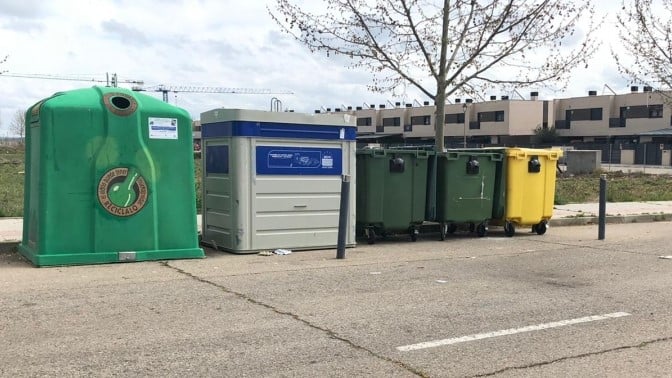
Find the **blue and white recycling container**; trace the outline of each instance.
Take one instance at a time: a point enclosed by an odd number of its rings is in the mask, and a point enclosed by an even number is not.
[[[346,246],[355,246],[355,173],[356,125],[354,116],[346,114],[309,114],[221,108],[201,113],[203,183],[202,188],[202,243],[233,253],[253,253],[264,250],[287,249],[295,250],[333,248],[337,243],[342,175],[348,175],[350,180],[350,196],[347,227]]]

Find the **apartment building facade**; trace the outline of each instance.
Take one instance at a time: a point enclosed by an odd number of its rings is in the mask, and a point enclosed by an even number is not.
[[[557,137],[553,145],[568,145],[580,149],[602,149],[603,162],[672,165],[672,92],[658,93],[648,86],[642,89],[632,86],[630,93],[598,95],[596,91],[589,91],[587,96],[546,100],[540,100],[537,92],[530,92],[528,98],[519,97],[512,99],[507,96],[490,96],[489,100],[474,101],[470,99],[452,98],[445,107],[444,137],[446,146],[451,147],[492,145],[507,146],[538,146],[535,128],[555,128]],[[380,141],[395,144],[434,144],[436,108],[426,100],[423,104],[416,102],[411,104],[397,102],[384,104],[316,110],[315,113],[347,113],[357,118],[358,139],[363,143]],[[195,146],[200,138],[200,124],[197,120],[194,125],[194,138]]]
[[[538,92],[532,92],[530,99],[511,99],[507,96],[496,97],[492,96],[489,101],[475,102],[471,99],[454,98],[450,103],[445,105],[444,135],[447,142],[454,144],[501,144],[505,143],[523,144],[530,143],[536,127],[551,127],[553,123],[553,111],[554,101],[538,101]],[[347,111],[357,117],[358,133],[364,139],[394,139],[409,142],[420,140],[434,140],[435,128],[436,107],[428,102],[422,104],[407,104],[395,103],[392,107],[382,103],[377,109],[374,104],[364,109],[360,107]]]
[[[612,137],[641,139],[644,133],[672,127],[672,112],[670,106],[665,104],[664,94],[653,92],[651,87],[644,87],[640,93],[637,86],[631,86],[631,93],[625,94],[597,95],[596,91],[590,91],[588,96],[555,100],[555,126],[560,136],[586,141],[601,140]],[[644,138],[646,142],[652,138]]]
[[[597,91],[589,91],[587,96],[549,100],[539,100],[537,92],[531,92],[528,99],[491,96],[489,100],[475,102],[470,99],[453,98],[445,107],[444,137],[447,146],[470,146],[481,145],[525,146],[537,144],[535,128],[555,128],[557,135],[555,145],[570,145],[580,149],[592,148],[603,149],[603,161],[622,160],[626,163],[638,163],[670,165],[672,146],[672,109],[665,95],[645,86],[641,92],[633,85],[630,93],[620,94],[597,95]],[[348,112],[357,118],[358,134],[363,141],[378,140],[413,144],[420,143],[433,143],[434,136],[435,106],[425,101],[423,104],[400,104],[372,105],[365,109],[358,107]]]

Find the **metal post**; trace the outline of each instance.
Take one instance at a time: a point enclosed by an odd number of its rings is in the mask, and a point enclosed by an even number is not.
[[[337,259],[345,259],[345,252],[347,231],[349,202],[350,182],[350,175],[342,175],[341,193],[339,213],[339,221],[337,245]]]
[[[606,188],[607,190],[606,174],[600,174],[599,195],[599,210],[598,233],[598,240],[604,240],[605,238],[606,209]]]
[[[463,109],[464,120],[463,127],[463,148],[466,148],[467,146],[466,135],[466,131],[468,119],[466,116],[468,106],[466,103],[462,105]]]

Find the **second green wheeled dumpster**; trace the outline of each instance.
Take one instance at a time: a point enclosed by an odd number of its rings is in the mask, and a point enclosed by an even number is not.
[[[427,195],[428,159],[433,152],[422,150],[384,149],[357,150],[357,183],[356,216],[357,228],[365,233],[369,244],[374,244],[377,235],[385,235],[391,233],[409,232],[412,241],[416,241],[419,230],[419,225],[424,221]]]
[[[32,106],[26,115],[26,165],[23,238],[18,251],[37,266],[106,263],[112,262],[205,257],[203,250],[198,247],[193,162],[192,122],[187,112],[149,96],[119,88],[94,87],[58,93]]]
[[[504,218],[500,221],[504,222],[504,231],[507,236],[514,236],[516,226],[532,226],[532,230],[541,236],[546,232],[553,209],[555,190],[557,163],[562,154],[562,150],[544,149],[514,148],[506,148],[506,202]]]
[[[503,158],[503,154],[499,152],[494,152],[470,150],[449,150],[437,156],[438,165],[437,174],[437,192],[436,199],[437,213],[436,220],[440,223],[441,240],[445,239],[446,234],[454,232],[459,224],[467,224],[471,231],[476,231],[479,236],[485,236],[487,232],[488,222],[492,217],[495,198],[495,186],[497,174],[497,166]]]

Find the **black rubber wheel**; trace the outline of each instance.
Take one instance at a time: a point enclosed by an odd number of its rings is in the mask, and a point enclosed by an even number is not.
[[[410,235],[412,243],[417,241],[419,231],[415,228],[411,228],[410,231]]]
[[[473,232],[472,233],[475,231],[476,227],[477,226],[473,223],[469,223],[469,232]]]
[[[487,233],[487,227],[484,223],[480,223],[477,227],[476,231],[478,236],[480,237],[484,237]]]
[[[375,244],[376,236],[375,232],[373,228],[370,228],[366,230],[367,239],[367,243],[370,245]]]
[[[534,228],[535,232],[539,235],[542,235],[546,233],[548,226],[546,222],[544,221],[543,221],[538,224],[534,226]]]
[[[507,237],[512,237],[515,233],[515,227],[513,223],[509,222],[505,222],[504,227],[504,232]]]
[[[445,223],[441,223],[440,226],[440,240],[443,241],[445,240],[447,232],[448,232],[449,225],[448,225]]]
[[[449,224],[447,229],[447,233],[452,234],[457,230],[457,226],[453,223]]]

